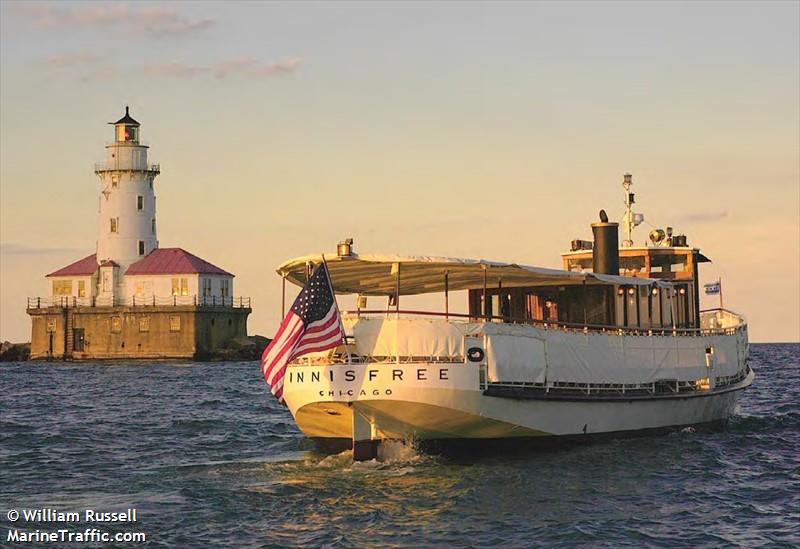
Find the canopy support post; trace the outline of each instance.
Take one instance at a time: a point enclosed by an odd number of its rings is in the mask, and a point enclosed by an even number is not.
[[[445,270],[444,279],[444,283],[445,305],[445,316],[446,320],[449,320],[449,273]]]
[[[487,269],[485,265],[482,265],[483,269],[483,286],[482,291],[483,311],[483,315],[485,321],[488,315],[487,290]]]
[[[399,302],[400,294],[400,265],[399,261],[396,265],[396,290],[395,297],[396,297],[395,301],[396,317],[399,318],[400,306]]]
[[[498,277],[498,308],[501,318],[501,322],[506,322],[505,314],[504,316],[503,312],[503,307],[504,299],[502,289],[502,277]]]

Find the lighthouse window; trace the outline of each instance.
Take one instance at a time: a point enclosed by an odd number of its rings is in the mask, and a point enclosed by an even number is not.
[[[172,278],[172,296],[188,296],[188,278]]]
[[[78,281],[78,297],[85,297],[85,281],[81,280],[82,281]]]
[[[230,294],[230,281],[224,278],[221,282],[221,293],[223,297],[228,297]]]
[[[113,233],[118,233],[118,218],[111,218],[110,221],[110,232]]]
[[[137,195],[137,210],[139,211],[143,210],[143,196],[139,195]]]
[[[202,295],[208,297],[212,295],[212,291],[211,280],[207,278],[203,278],[205,279],[202,279]]]
[[[146,255],[145,254],[145,242],[140,240],[138,242],[138,252],[140,256]]]
[[[72,295],[72,280],[53,280],[53,295]]]
[[[151,231],[154,235],[156,231],[156,221],[154,217],[151,221]]]
[[[112,184],[112,188],[118,188],[119,180],[118,176],[112,176],[112,181],[111,179]]]

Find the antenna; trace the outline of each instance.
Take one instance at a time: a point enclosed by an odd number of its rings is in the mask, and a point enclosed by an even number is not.
[[[633,213],[631,207],[634,202],[634,193],[629,192],[632,184],[632,174],[627,173],[624,174],[623,187],[625,191],[625,206],[626,208],[624,217],[624,221],[627,238],[623,242],[623,247],[631,247],[633,244],[632,237],[633,221],[632,217]]]
[[[632,232],[633,228],[644,222],[644,215],[640,213],[633,213],[632,206],[635,202],[635,194],[629,191],[632,184],[632,174],[626,173],[622,184],[625,191],[625,207],[624,222],[627,238],[622,243],[623,247],[633,247]]]

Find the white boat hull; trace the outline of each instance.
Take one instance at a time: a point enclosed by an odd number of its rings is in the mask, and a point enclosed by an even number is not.
[[[754,376],[751,371],[739,382],[720,389],[682,394],[642,396],[615,396],[547,394],[531,394],[515,397],[488,396],[481,385],[479,365],[468,363],[451,363],[291,365],[285,380],[285,399],[301,430],[309,437],[320,439],[354,439],[357,421],[368,423],[371,440],[396,439],[435,440],[458,439],[503,439],[507,438],[590,435],[660,429],[724,421],[733,413],[740,391],[751,384]]]

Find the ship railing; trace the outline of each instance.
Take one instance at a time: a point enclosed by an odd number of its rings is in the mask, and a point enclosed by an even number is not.
[[[103,307],[159,307],[178,306],[237,308],[251,308],[251,297],[186,295],[165,296],[145,295],[147,296],[113,297],[96,296],[90,297],[66,296],[38,297],[27,297],[27,309],[60,308]]]
[[[701,328],[692,328],[672,326],[653,327],[644,327],[604,325],[541,320],[508,316],[484,315],[472,315],[460,313],[450,313],[416,310],[367,310],[343,311],[342,315],[351,319],[365,317],[374,318],[379,315],[388,318],[442,318],[450,322],[471,323],[492,322],[530,325],[541,329],[563,331],[591,333],[601,333],[607,335],[634,336],[689,336],[732,335],[746,326],[745,320],[734,313],[726,311],[732,324],[715,326],[705,325],[701,322]],[[733,323],[734,316],[738,322]]]
[[[565,382],[557,381],[535,382],[493,381],[487,383],[487,389],[497,388],[502,389],[516,389],[523,392],[539,394],[574,395],[586,395],[603,396],[607,395],[622,396],[653,395],[664,395],[702,392],[710,390],[710,386],[705,379],[679,381],[672,379],[666,379],[645,383],[625,384],[621,383],[577,382]],[[742,382],[750,372],[750,367],[746,365],[741,370],[731,376],[716,376],[714,388],[719,390]]]

